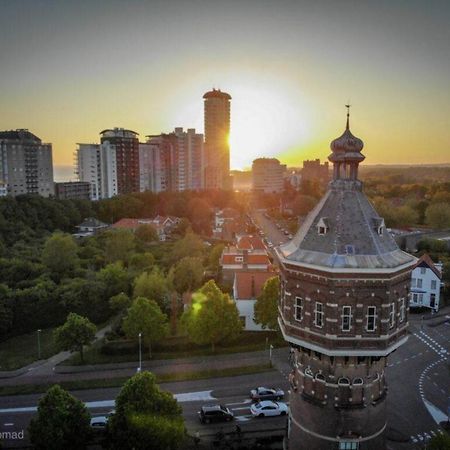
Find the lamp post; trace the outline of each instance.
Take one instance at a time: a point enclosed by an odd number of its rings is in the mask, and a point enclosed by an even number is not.
[[[269,359],[270,367],[272,367],[272,354],[273,346],[274,345],[270,344],[269,349]]]
[[[142,333],[139,333],[139,366],[137,370],[138,373],[140,373],[142,368],[142,360],[141,343]]]
[[[37,330],[37,335],[38,351],[38,360],[42,359],[41,358],[41,348],[40,335],[42,330],[40,329]]]

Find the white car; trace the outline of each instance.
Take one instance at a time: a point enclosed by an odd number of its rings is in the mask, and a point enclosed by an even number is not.
[[[98,417],[93,417],[90,421],[90,427],[94,430],[105,430],[109,419],[109,416],[96,416]]]
[[[250,409],[253,416],[256,417],[283,416],[288,414],[288,407],[285,403],[281,402],[277,402],[266,400],[268,401],[263,401],[253,404]]]

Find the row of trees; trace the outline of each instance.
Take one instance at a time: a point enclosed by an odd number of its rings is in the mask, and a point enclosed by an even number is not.
[[[173,450],[182,448],[186,437],[182,411],[173,395],[160,389],[153,374],[149,372],[142,372],[129,379],[122,388],[116,400],[116,406],[113,414],[109,417],[104,444],[110,450],[143,449],[149,448]],[[49,389],[39,402],[37,414],[32,420],[29,427],[30,439],[34,447],[38,450],[78,450],[86,448],[94,437],[93,432],[90,427],[90,415],[84,403],[74,397],[59,386],[55,385]]]

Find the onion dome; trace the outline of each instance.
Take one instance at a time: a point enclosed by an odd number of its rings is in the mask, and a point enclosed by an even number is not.
[[[362,162],[366,157],[360,153],[364,146],[363,141],[352,134],[349,127],[349,111],[350,105],[346,105],[347,109],[347,119],[346,128],[343,134],[336,139],[332,141],[330,147],[333,153],[327,158],[332,162]]]

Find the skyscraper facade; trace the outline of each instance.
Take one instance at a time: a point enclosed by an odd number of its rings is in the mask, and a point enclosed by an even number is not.
[[[230,124],[230,104],[231,96],[219,89],[214,89],[204,94],[204,117],[205,139],[204,181],[206,189],[231,189],[230,166],[230,148],[229,144]]]
[[[252,166],[252,188],[254,192],[275,193],[279,193],[283,191],[284,183],[283,175],[286,170],[286,165],[281,165],[278,159],[274,158],[259,158],[254,160]]]
[[[25,129],[19,129],[15,130],[5,131],[0,132],[0,193],[14,196],[22,194],[38,194],[45,197],[54,196],[54,191],[52,153],[52,145],[48,143],[42,143],[41,139]]]
[[[333,178],[325,195],[306,219],[293,239],[276,249],[281,265],[281,293],[279,305],[279,324],[284,337],[293,350],[294,366],[291,375],[290,414],[287,440],[289,449],[319,450],[352,448],[362,450],[380,450],[385,448],[387,382],[386,381],[387,359],[390,353],[406,342],[408,335],[408,296],[411,270],[415,263],[414,257],[400,250],[385,226],[383,218],[379,216],[362,191],[362,183],[358,178],[358,166],[365,158],[361,153],[363,142],[351,134],[348,117],[344,134],[332,142],[329,159],[333,166]]]
[[[122,128],[106,129],[100,133],[101,137],[101,144],[103,148],[102,154],[104,154],[106,160],[113,158],[115,159],[117,183],[117,194],[125,194],[139,191],[139,146],[138,133]]]

